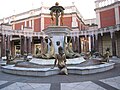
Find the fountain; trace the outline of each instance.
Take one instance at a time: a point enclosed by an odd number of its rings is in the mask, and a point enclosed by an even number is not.
[[[63,22],[64,8],[57,3],[56,3],[54,7],[53,5],[50,9],[51,12],[50,12],[52,23],[55,14],[56,21],[56,25],[54,26],[50,26],[46,28],[43,32],[43,33],[48,36],[43,38],[42,46],[46,47],[47,43],[46,45],[45,39],[47,39],[49,44],[48,49],[44,48],[42,48],[44,52],[42,52],[39,54],[39,58],[32,58],[32,60],[28,61],[21,62],[17,63],[14,65],[10,65],[2,66],[2,71],[8,73],[20,75],[35,76],[45,76],[54,75],[59,73],[59,69],[56,67],[53,69],[50,68],[53,66],[54,62],[55,58],[54,60],[55,54],[59,53],[58,52],[58,48],[59,46],[63,47],[65,53],[68,58],[67,59],[67,65],[68,73],[71,74],[88,74],[101,72],[109,70],[113,68],[114,67],[114,63],[107,63],[101,64],[101,62],[92,60],[92,62],[89,60],[86,61],[83,57],[80,56],[80,54],[73,52],[71,48],[69,47],[69,43],[66,43],[66,38],[67,34],[69,34],[72,30],[66,26],[62,26],[63,24]],[[58,20],[60,19],[58,19],[61,14],[61,26],[57,26],[59,25]]]

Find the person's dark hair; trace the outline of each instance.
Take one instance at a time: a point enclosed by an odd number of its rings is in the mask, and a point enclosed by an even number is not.
[[[62,54],[64,53],[63,48],[61,46],[58,48],[58,52]]]
[[[106,51],[110,51],[110,48],[107,48]]]
[[[57,41],[56,44],[58,47],[60,45],[60,41]]]
[[[63,48],[61,46],[57,49],[60,51],[63,51]]]

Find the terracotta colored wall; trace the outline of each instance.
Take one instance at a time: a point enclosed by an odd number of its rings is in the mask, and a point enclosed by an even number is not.
[[[84,30],[85,28],[85,27],[82,23],[81,25],[81,30]]]
[[[71,29],[72,23],[72,17],[64,17],[63,20],[63,25],[66,26],[70,27]]]
[[[64,17],[63,20],[63,25],[66,26],[70,27],[71,29],[72,23],[72,17]],[[51,25],[51,18],[47,17],[45,17],[44,20],[44,28],[46,28]],[[53,24],[55,25],[56,23],[55,17],[54,20]],[[60,24],[61,26],[61,21]]]
[[[44,28],[46,28],[51,25],[51,18],[49,17],[45,17],[44,20]],[[55,21],[55,20],[54,19],[54,21]]]
[[[31,23],[31,27],[32,27],[32,20],[26,20],[26,27],[30,27],[30,23]],[[30,21],[31,21],[31,22],[30,22]]]
[[[20,23],[16,23],[15,26],[15,30],[19,29],[20,31],[22,24],[24,27],[25,23],[26,22],[22,22]]]
[[[36,32],[40,32],[41,30],[40,25],[40,21],[41,21],[39,17],[38,19],[34,19],[34,31]]]
[[[103,27],[112,26],[116,24],[115,21],[115,12],[114,8],[112,9],[111,9],[104,11],[100,12],[100,17],[101,25],[102,29]]]
[[[86,26],[82,23],[84,22],[82,22],[77,19],[78,25],[79,30],[85,30]]]

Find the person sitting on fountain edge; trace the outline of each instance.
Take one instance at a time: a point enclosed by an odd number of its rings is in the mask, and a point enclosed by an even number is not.
[[[66,64],[66,56],[64,52],[62,47],[60,46],[58,49],[58,54],[56,54],[55,59],[54,65],[52,69],[55,67],[57,62],[59,63],[57,65],[60,70],[60,74],[64,74],[68,75]]]

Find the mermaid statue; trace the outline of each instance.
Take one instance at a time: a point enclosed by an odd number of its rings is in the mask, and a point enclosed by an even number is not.
[[[47,48],[47,52],[42,54],[42,58],[48,59],[56,57],[55,56],[55,51],[53,43],[51,39],[47,37],[48,38],[45,38],[50,40],[49,44],[50,48],[49,52]]]
[[[72,49],[70,45],[70,43],[72,39],[70,38],[69,42],[67,44],[66,40],[65,42],[66,38],[65,36],[64,41],[64,50],[67,58],[72,58],[79,57],[81,55],[79,53],[75,53]]]

